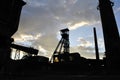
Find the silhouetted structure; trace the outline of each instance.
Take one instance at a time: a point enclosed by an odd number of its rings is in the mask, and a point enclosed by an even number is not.
[[[2,66],[8,62],[9,62],[11,50],[10,47],[11,43],[13,40],[11,38],[12,35],[16,32],[18,28],[20,15],[21,11],[23,5],[25,5],[25,2],[22,0],[1,0],[0,3],[0,10],[1,8],[0,17],[0,39],[1,37],[0,44],[0,70]]]
[[[32,55],[37,55],[38,54],[38,50],[30,47],[27,47],[15,44],[11,44],[11,47],[25,52]]]
[[[96,28],[94,26],[93,30],[94,32],[94,36],[95,48],[96,60],[100,60],[99,56],[99,52],[97,39]]]
[[[97,37],[95,27],[94,30],[94,35],[96,54],[96,59],[87,59],[83,57],[78,53],[70,53],[69,47],[70,49],[69,42],[69,28],[60,30],[61,34],[62,37],[57,46],[54,52],[50,61],[50,63],[48,58],[43,56],[37,56],[38,50],[31,48],[19,45],[14,44],[10,44],[14,41],[11,37],[17,30],[19,24],[19,20],[22,7],[26,3],[22,0],[1,0],[0,7],[3,11],[0,14],[0,35],[1,39],[0,44],[1,42],[0,49],[0,69],[3,65],[4,67],[3,71],[4,70],[9,73],[15,73],[19,74],[20,73],[25,74],[25,73],[29,74],[36,73],[40,73],[44,75],[45,74],[46,76],[46,73],[51,74],[51,73],[54,74],[58,73],[59,74],[67,74],[65,73],[72,74],[96,74],[98,73],[103,74],[105,71],[105,66],[108,72],[115,72],[120,71],[120,57],[119,59],[120,53],[120,44],[119,35],[112,8],[113,4],[110,0],[99,0],[99,6],[101,17],[103,29],[104,37],[105,41],[106,57],[104,60],[100,60],[99,55],[97,40]],[[14,48],[20,50],[21,50],[30,54],[35,54],[32,56],[33,55],[29,56],[28,55],[24,56],[23,57],[21,60],[11,60],[10,57],[11,49],[9,48]],[[51,62],[52,60],[53,58],[53,63]]]
[[[16,49],[14,58],[15,60],[20,59],[21,50],[23,53],[27,53],[27,55],[32,56],[34,55],[35,57],[38,53],[38,50],[31,47],[27,47],[20,45],[15,44],[11,44],[11,48],[12,48]]]
[[[0,35],[7,36],[11,37],[17,30],[18,29],[19,21],[21,10],[23,5],[25,5],[25,2],[22,0],[1,0],[0,3],[1,12],[0,15],[0,27],[1,25],[2,29],[0,29]]]
[[[69,59],[68,54],[69,56],[69,29],[62,29],[61,31],[61,35],[62,37],[57,46],[54,52],[52,58],[51,56],[51,61],[53,58],[53,62],[57,62],[60,61],[58,62],[64,61],[62,62],[70,60]],[[61,58],[60,56],[61,54]],[[63,55],[65,56],[62,56]],[[62,60],[62,58],[63,58],[63,59]]]
[[[104,36],[105,46],[106,54],[105,52],[106,58],[106,66],[108,70],[108,71],[113,72],[120,71],[120,40],[119,33],[117,27],[117,26],[114,15],[112,8],[112,6],[115,4],[109,0],[99,0],[99,8],[101,17],[103,32]]]
[[[62,37],[57,46],[54,52],[52,57],[53,61],[53,63],[73,63],[71,64],[76,63],[81,63],[83,61],[84,62],[82,59],[82,58],[79,53],[70,53],[69,48],[69,29],[67,28],[68,29],[64,29],[60,30],[61,34]]]

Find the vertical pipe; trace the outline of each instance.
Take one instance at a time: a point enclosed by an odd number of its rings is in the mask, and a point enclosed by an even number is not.
[[[96,28],[95,27],[93,28],[94,34],[94,38],[95,44],[95,48],[96,60],[99,60],[99,55],[98,44],[97,39]]]

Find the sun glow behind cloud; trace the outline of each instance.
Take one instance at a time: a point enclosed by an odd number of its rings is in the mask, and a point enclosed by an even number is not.
[[[90,23],[86,22],[82,21],[82,22],[77,23],[73,25],[70,25],[69,28],[70,30],[74,30],[80,27],[82,27],[89,24]]]
[[[39,33],[40,34],[33,35],[21,34],[20,37],[16,37],[15,39],[15,43],[20,44],[26,46],[30,46],[28,47],[32,46],[33,43],[43,35]]]

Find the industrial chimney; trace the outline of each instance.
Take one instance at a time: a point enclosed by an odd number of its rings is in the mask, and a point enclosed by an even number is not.
[[[96,28],[94,26],[93,30],[94,32],[94,36],[95,48],[96,60],[99,61],[100,60],[99,56],[99,52],[97,39]]]
[[[100,11],[101,19],[102,23],[102,27],[104,36],[105,48],[106,52],[105,50],[106,60],[106,65],[110,72],[111,71],[118,71],[120,66],[120,40],[119,33],[118,31],[116,22],[112,7],[114,4],[114,3],[109,0],[99,0],[99,8],[98,8]]]

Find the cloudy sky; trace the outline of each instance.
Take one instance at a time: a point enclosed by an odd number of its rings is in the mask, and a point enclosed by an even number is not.
[[[13,36],[15,40],[15,43],[22,45],[39,49],[39,55],[45,56],[47,57],[51,57],[61,37],[59,31],[60,30],[65,28],[69,28],[70,32],[70,52],[78,52],[82,55],[81,56],[88,58],[95,58],[94,42],[93,33],[93,27],[96,27],[98,39],[99,49],[101,57],[103,56],[105,50],[104,49],[103,35],[102,33],[101,22],[100,17],[99,10],[97,10],[98,2],[98,0],[23,0],[27,2],[27,4],[23,7],[20,21],[19,28],[15,35]],[[115,6],[113,7],[118,27],[119,31],[120,29],[120,0],[111,0],[115,2]]]

